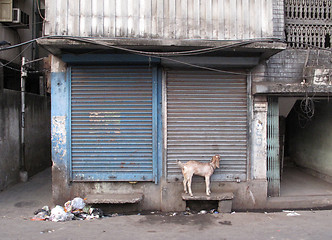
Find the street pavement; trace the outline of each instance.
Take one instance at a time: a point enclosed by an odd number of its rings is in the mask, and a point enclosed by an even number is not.
[[[34,211],[46,205],[52,207],[51,194],[51,170],[47,169],[33,177],[27,182],[18,184],[0,192],[0,239],[109,239],[154,239],[208,239],[229,240],[234,239],[257,240],[264,239],[305,240],[309,239],[322,240],[332,240],[332,210],[285,211],[279,212],[234,212],[230,214],[194,214],[186,215],[182,212],[176,212],[162,213],[158,212],[136,213],[129,215],[121,215],[89,220],[61,222],[39,221],[31,221]]]

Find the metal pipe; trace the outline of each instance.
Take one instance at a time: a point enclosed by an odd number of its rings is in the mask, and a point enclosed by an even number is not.
[[[22,57],[21,72],[21,156],[20,167],[21,171],[26,171],[25,156],[25,85],[27,74],[27,72],[25,66],[26,61],[25,57]]]

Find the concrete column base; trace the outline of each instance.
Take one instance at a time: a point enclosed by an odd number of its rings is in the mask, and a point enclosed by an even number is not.
[[[223,201],[219,201],[218,204],[218,212],[221,213],[231,213],[232,209],[232,200],[221,200]]]

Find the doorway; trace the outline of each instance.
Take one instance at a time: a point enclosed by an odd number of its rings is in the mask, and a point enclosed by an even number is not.
[[[280,192],[279,196],[284,197],[307,196],[319,196],[332,195],[332,102],[328,98],[294,97],[278,97],[279,109],[279,138],[280,188]]]

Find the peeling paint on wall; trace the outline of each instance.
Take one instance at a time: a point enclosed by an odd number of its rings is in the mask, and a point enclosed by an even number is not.
[[[258,118],[255,122],[256,124],[255,123],[256,132],[255,130],[256,139],[255,144],[259,146],[263,145],[262,144],[263,139],[262,138],[262,133],[263,127],[262,120],[261,122]]]
[[[90,112],[89,119],[89,121],[94,122],[108,122],[112,121],[115,124],[120,124],[120,119],[116,119],[116,118],[120,118],[121,116],[119,112]]]
[[[53,116],[52,119],[52,145],[53,153],[57,154],[62,159],[66,156],[67,152],[66,147],[65,147],[67,143],[66,128],[66,116]]]
[[[56,57],[53,54],[51,57],[51,68],[52,68],[51,72],[66,72],[66,63],[63,62],[60,58]]]

